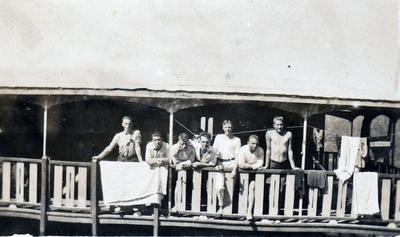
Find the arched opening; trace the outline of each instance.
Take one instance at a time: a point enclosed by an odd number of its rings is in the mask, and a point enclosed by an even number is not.
[[[142,149],[143,157],[146,143],[151,139],[151,133],[155,130],[159,131],[164,135],[163,138],[167,138],[169,116],[167,112],[161,109],[151,106],[118,100],[99,100],[94,99],[60,104],[50,108],[48,114],[48,155],[52,158],[58,160],[81,161],[90,161],[92,156],[98,154],[109,144],[116,133],[122,131],[121,122],[121,118],[126,115],[134,117],[134,129],[140,130],[142,134]],[[111,153],[107,159],[115,160],[117,156],[116,150]]]
[[[37,105],[29,103],[23,100],[15,99],[1,100],[0,113],[0,156],[22,157],[39,158],[42,156],[42,139],[43,135],[42,131],[43,117],[43,111],[41,107]]]

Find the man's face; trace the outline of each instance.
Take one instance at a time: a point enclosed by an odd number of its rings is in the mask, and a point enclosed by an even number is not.
[[[257,139],[253,138],[250,138],[249,142],[248,140],[249,149],[251,153],[255,152],[257,147],[258,147],[259,144]]]
[[[227,124],[223,125],[223,128],[224,134],[229,135],[232,133],[232,125],[229,123],[225,123]]]
[[[131,132],[133,127],[133,122],[129,119],[124,119],[122,122],[122,127],[123,127],[125,132]]]
[[[209,147],[210,143],[209,139],[206,137],[202,136],[201,138],[200,136],[200,140],[201,148],[204,149]]]
[[[180,150],[186,150],[187,145],[187,141],[180,140]]]
[[[152,141],[154,145],[156,150],[159,150],[161,148],[162,144],[162,142],[161,137],[157,136],[153,136],[155,137],[152,137]]]
[[[275,130],[279,133],[282,133],[283,132],[283,128],[284,126],[282,121],[278,120],[274,120],[274,122],[273,126]]]

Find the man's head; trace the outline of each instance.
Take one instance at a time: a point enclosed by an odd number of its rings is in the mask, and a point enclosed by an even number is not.
[[[186,146],[187,148],[189,142],[189,138],[187,134],[185,133],[181,133],[178,137],[180,145],[180,149],[186,149]]]
[[[222,125],[224,133],[224,134],[229,135],[232,133],[233,125],[231,121],[229,120],[224,120]]]
[[[152,137],[152,141],[154,145],[154,147],[157,151],[158,150],[162,147],[162,140],[160,132],[157,131],[155,132],[151,135]]]
[[[275,118],[274,116],[273,122],[273,126],[274,128],[278,133],[282,133],[283,132],[284,124],[284,120],[282,116],[276,116]]]
[[[131,132],[133,128],[133,118],[130,116],[124,116],[122,119],[122,127],[123,127],[125,132]]]
[[[204,149],[209,147],[210,143],[211,137],[210,133],[206,132],[201,132],[200,135],[200,140],[201,148]]]
[[[249,149],[251,153],[255,152],[259,144],[259,137],[256,135],[250,135],[248,141],[248,143]]]

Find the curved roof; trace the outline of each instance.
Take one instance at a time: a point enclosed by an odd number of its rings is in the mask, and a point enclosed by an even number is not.
[[[177,91],[204,93],[214,95],[249,94],[313,98],[332,98],[400,104],[399,65],[399,1],[389,0],[326,0],[290,1],[271,0],[259,1],[250,0],[242,1],[204,1],[200,0],[184,1],[173,0],[133,1],[129,0],[109,1],[93,1],[5,0],[0,7],[0,93],[10,93],[69,94],[79,93],[101,95],[113,95],[113,91],[141,90],[172,92]]]

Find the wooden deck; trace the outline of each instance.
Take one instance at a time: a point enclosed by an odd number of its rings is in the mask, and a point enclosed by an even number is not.
[[[344,183],[338,182],[333,172],[327,171],[327,191],[323,193],[317,189],[309,189],[305,183],[305,193],[302,197],[295,188],[295,173],[290,170],[265,170],[254,172],[240,171],[235,181],[228,179],[225,197],[231,202],[223,210],[223,215],[217,215],[216,196],[214,189],[215,170],[211,168],[176,172],[172,169],[172,183],[165,201],[161,206],[149,206],[141,216],[134,215],[132,209],[117,213],[104,205],[98,185],[99,176],[97,162],[74,162],[58,161],[47,159],[32,159],[1,157],[0,161],[1,165],[1,185],[0,216],[40,220],[39,232],[45,235],[47,226],[55,222],[92,224],[92,235],[97,235],[103,224],[142,225],[153,226],[155,236],[160,228],[167,227],[181,228],[185,227],[207,229],[270,232],[320,232],[370,234],[400,234],[400,175],[379,174],[379,196],[380,214],[372,216],[356,216],[352,209],[352,182]],[[247,207],[248,183],[254,179],[256,184],[255,221],[250,222],[245,219]],[[174,189],[178,187],[179,199],[175,204],[173,198]],[[177,206],[177,212],[172,213],[168,208],[172,206]]]

